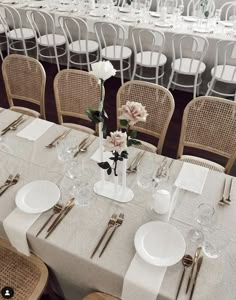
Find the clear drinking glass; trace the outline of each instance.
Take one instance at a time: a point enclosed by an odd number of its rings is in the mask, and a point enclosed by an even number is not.
[[[59,160],[64,162],[73,159],[75,153],[77,149],[77,139],[73,138],[74,137],[67,136],[65,139],[56,144],[57,155]]]
[[[229,244],[230,240],[227,235],[227,232],[221,227],[216,227],[206,233],[204,237],[203,248],[203,250],[204,254],[210,258],[217,258],[222,255],[222,254]]]
[[[196,220],[199,225],[199,227],[200,228],[191,230],[189,234],[192,241],[197,243],[199,244],[203,242],[204,238],[203,230],[205,232],[209,230],[210,229],[214,219],[215,210],[211,205],[203,203],[201,203],[198,207],[195,217]]]

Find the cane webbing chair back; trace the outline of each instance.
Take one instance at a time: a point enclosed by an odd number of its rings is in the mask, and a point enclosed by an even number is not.
[[[85,300],[120,300],[120,299],[111,295],[99,292],[96,292],[92,293],[88,295],[84,298],[82,299]]]
[[[232,166],[236,157],[236,104],[235,102],[216,97],[202,96],[194,99],[185,107],[182,123],[181,133],[177,157],[180,159],[183,153],[184,147],[196,148],[222,156],[228,159],[227,163],[225,167],[225,172],[228,173]]]
[[[117,94],[117,128],[120,128],[119,117],[121,114],[120,108],[128,101],[133,101],[138,102],[145,106],[147,111],[148,115],[146,122],[139,122],[132,127],[132,129],[137,131],[154,137],[159,139],[157,146],[157,153],[161,154],[165,137],[171,118],[173,114],[175,105],[173,97],[171,93],[165,88],[156,84],[151,83],[142,81],[134,80],[135,81],[130,81],[121,86]]]
[[[14,290],[14,297],[11,299],[24,300],[34,300],[39,299],[47,283],[48,275],[48,271],[46,266],[40,259],[33,255],[27,257],[19,253],[6,241],[0,239],[0,259],[1,263],[0,274],[0,291],[4,287],[12,287]]]
[[[17,54],[11,54],[4,59],[2,65],[3,78],[4,80],[7,96],[10,108],[16,111],[18,111],[37,117],[42,116],[40,117],[45,118],[45,92],[46,76],[45,71],[43,67],[40,62],[35,59],[30,57]],[[40,114],[36,111],[20,107],[14,105],[14,99],[21,100],[35,104],[39,106],[40,110]]]
[[[88,108],[98,109],[100,100],[100,86],[97,78],[91,74],[85,71],[68,69],[60,71],[56,76],[54,82],[54,90],[59,124],[67,125],[63,121],[63,117],[68,116],[82,119],[88,121],[89,119],[86,112]]]

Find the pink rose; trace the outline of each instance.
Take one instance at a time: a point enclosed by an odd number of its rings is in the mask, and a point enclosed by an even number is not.
[[[124,133],[120,131],[110,132],[110,136],[107,136],[106,141],[104,145],[105,150],[108,151],[116,151],[119,153],[120,153],[127,148],[127,135],[125,131]]]
[[[123,119],[128,121],[129,125],[133,126],[134,125],[138,122],[145,122],[148,115],[148,114],[145,108],[141,103],[132,101],[133,102],[127,101],[128,102],[124,105],[122,105],[122,107],[120,110],[122,113],[119,119]]]

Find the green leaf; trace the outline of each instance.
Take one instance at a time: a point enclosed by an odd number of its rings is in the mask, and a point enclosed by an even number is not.
[[[109,176],[112,172],[112,168],[111,167],[107,169],[107,173]]]
[[[209,15],[209,11],[205,11],[204,14],[207,19]]]
[[[121,161],[123,161],[123,157],[119,156],[118,160]]]
[[[106,169],[107,169],[111,168],[109,163],[107,162],[102,162],[98,163],[99,166],[100,167],[105,170]]]
[[[137,137],[137,131],[133,131],[135,130],[131,131],[130,136],[133,140],[134,139]]]
[[[124,150],[124,151],[121,152],[121,157],[125,158],[126,160],[128,157],[128,152]]]
[[[132,140],[129,139],[127,142],[127,146],[129,147],[132,146],[133,142],[132,144]]]
[[[104,122],[104,119],[103,119],[100,111],[92,109],[93,108],[88,108],[87,110],[87,114],[90,120],[94,122],[96,124],[100,122]]]
[[[135,145],[141,145],[142,143],[140,141],[133,139],[132,140],[132,144]]]
[[[128,125],[128,121],[123,119],[121,120],[120,121],[120,126],[125,127],[129,126]]]

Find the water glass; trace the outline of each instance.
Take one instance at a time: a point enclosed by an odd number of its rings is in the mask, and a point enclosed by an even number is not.
[[[73,159],[75,153],[77,149],[77,140],[74,138],[68,137],[63,140],[57,143],[56,145],[57,155],[59,160],[64,162]]]
[[[210,258],[217,258],[222,255],[223,252],[229,244],[230,240],[227,236],[227,234],[226,232],[223,228],[219,227],[215,227],[215,228],[207,232],[204,237],[203,248],[203,250],[204,254]]]
[[[75,201],[76,205],[84,207],[89,205],[90,204],[93,190],[91,186],[90,186],[88,182],[78,181],[74,184],[71,194],[75,199]]]
[[[153,180],[152,182],[153,176],[153,170],[149,168],[138,168],[137,173],[137,182],[138,186],[139,186],[144,189],[148,189],[148,188],[152,187]]]

